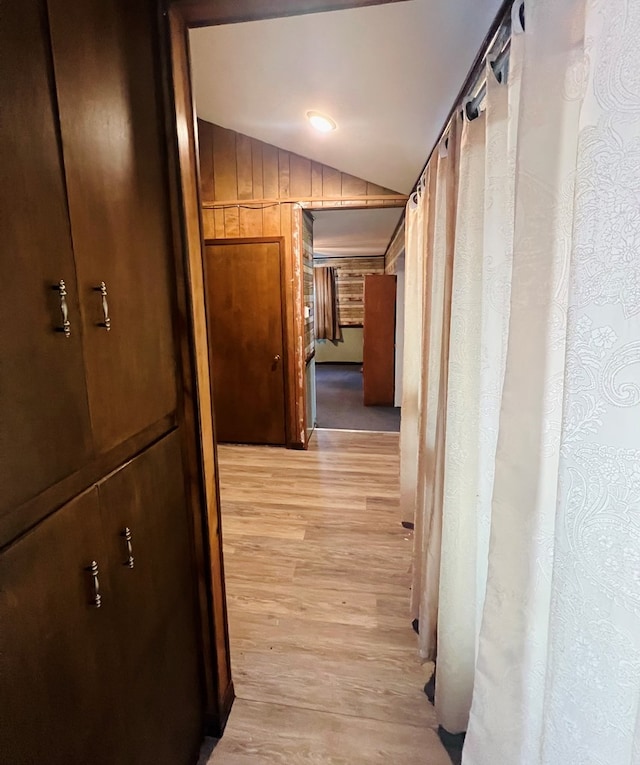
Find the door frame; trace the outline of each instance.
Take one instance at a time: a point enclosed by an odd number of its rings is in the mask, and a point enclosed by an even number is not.
[[[290,319],[287,296],[287,289],[284,258],[286,244],[284,236],[262,236],[258,237],[216,238],[208,238],[203,240],[204,249],[210,245],[222,245],[278,244],[280,272],[280,301],[282,321],[282,337],[284,381],[284,424],[285,441],[284,445],[288,448],[292,447],[289,424],[292,414],[290,410],[291,374],[295,374],[295,370],[290,367],[291,356],[289,349],[287,327]],[[208,273],[207,268],[206,253],[203,248],[203,260],[205,279],[205,311],[209,322],[209,310],[206,290]],[[212,389],[215,385],[215,380],[212,379]]]
[[[402,0],[240,0],[159,0],[157,7],[158,53],[166,136],[167,183],[169,188],[177,290],[176,303],[181,376],[184,393],[180,403],[179,418],[186,434],[184,441],[184,464],[192,523],[194,554],[198,571],[198,594],[201,634],[201,660],[203,680],[203,700],[207,732],[218,737],[223,731],[235,697],[231,672],[226,595],[223,558],[219,478],[213,409],[204,292],[203,233],[195,105],[193,100],[188,32],[190,28],[338,10],[406,1]],[[365,205],[369,207],[389,206],[389,202],[380,199]],[[351,200],[350,206],[364,206],[363,199]],[[335,201],[336,208],[342,207],[348,199]]]

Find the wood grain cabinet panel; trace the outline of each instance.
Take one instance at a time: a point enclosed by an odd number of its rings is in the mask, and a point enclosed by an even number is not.
[[[152,3],[141,0],[49,0],[49,16],[73,244],[76,261],[82,314],[89,403],[95,442],[98,450],[104,452],[175,410],[176,382],[172,320],[171,241],[162,138],[163,119],[157,96],[153,43],[155,24]],[[100,285],[106,283],[110,330],[106,329]]]
[[[189,765],[199,747],[203,727],[195,596],[179,437],[176,431],[137,457],[96,487],[71,502],[0,555],[0,761],[20,765],[43,763],[59,765]],[[95,607],[94,576],[87,570],[94,559],[98,565],[100,607]]]
[[[84,375],[81,326],[62,163],[58,140],[55,97],[52,86],[52,66],[47,35],[45,0],[25,0],[19,3],[3,3],[0,27],[0,100],[3,109],[0,124],[0,213],[2,224],[0,339],[0,517],[73,472],[89,458],[92,450]],[[69,338],[62,331],[61,297],[65,298],[69,323]],[[55,286],[65,281],[66,298]]]
[[[113,621],[115,606],[109,586],[108,568],[98,505],[98,492],[94,489],[70,503],[0,556],[0,761],[14,765],[78,765],[85,763],[112,765],[119,761],[117,753],[123,739],[120,693],[124,695],[126,683],[117,670],[117,645]],[[93,560],[98,562],[101,606],[95,608],[91,574],[86,569]]]
[[[99,488],[101,510],[110,566],[111,587],[115,609],[116,633],[122,637],[119,676],[122,693],[119,703],[125,712],[128,745],[122,751],[131,765],[187,765],[189,755],[198,750],[202,729],[202,703],[199,675],[195,594],[179,436],[174,432],[150,448],[102,483]]]

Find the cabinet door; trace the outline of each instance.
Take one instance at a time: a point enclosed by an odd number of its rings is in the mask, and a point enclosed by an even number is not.
[[[172,319],[170,264],[171,244],[164,155],[161,142],[163,118],[159,105],[152,39],[156,28],[155,3],[144,0],[49,0],[51,34],[74,250],[76,258],[83,321],[89,402],[95,442],[98,450],[107,450],[175,410],[176,393]],[[100,288],[103,281],[107,292],[104,305],[109,309],[110,329],[106,325]]]
[[[199,681],[198,647],[195,606],[195,585],[178,433],[174,432],[144,452],[99,486],[100,505],[111,564],[110,573],[114,601],[117,605],[116,630],[123,637],[120,675],[123,691],[120,701],[129,723],[126,746],[118,765],[186,765],[197,750],[202,733],[202,702]]]
[[[119,762],[117,750],[121,736],[118,700],[112,691],[114,659],[113,604],[105,569],[106,558],[96,489],[70,503],[0,555],[0,761],[14,765],[83,765],[87,763],[109,765]],[[94,559],[99,567],[101,606],[96,609],[93,577],[87,568]]]
[[[0,26],[0,97],[2,108],[0,123],[0,205],[2,224],[0,327],[0,517],[4,517],[22,503],[76,470],[88,458],[91,448],[77,293],[52,81],[52,71],[44,0],[26,0],[18,3],[2,3]],[[70,335],[57,331],[62,328],[60,280],[65,282]]]

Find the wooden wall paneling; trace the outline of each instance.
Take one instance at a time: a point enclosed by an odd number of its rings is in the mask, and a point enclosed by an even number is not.
[[[380,256],[368,258],[364,257],[344,258],[316,258],[313,263],[318,266],[329,265],[336,269],[336,274],[339,320],[340,326],[362,326],[364,322],[364,279],[368,274],[384,274],[384,258]]]
[[[322,177],[323,181],[323,187],[322,192],[323,196],[340,197],[342,193],[342,175],[339,171],[327,166],[323,166],[323,173]],[[323,206],[336,207],[342,206],[341,202],[334,202],[330,203],[324,203]]]
[[[321,197],[323,193],[323,167],[320,163],[312,162],[311,169],[311,195],[315,197]]]
[[[213,151],[213,125],[203,120],[197,119],[198,131],[199,165],[200,171],[201,193],[203,199],[208,201],[215,199],[214,182]]]
[[[202,218],[203,234],[205,238],[215,238],[215,210],[210,208],[202,208]]]
[[[366,196],[367,192],[367,181],[347,174],[342,173],[342,182],[341,195],[347,200],[352,197]],[[344,201],[342,206],[356,206],[360,204],[359,202],[354,202]]]
[[[263,143],[255,139],[251,139],[252,163],[252,177],[253,199],[261,199],[264,195],[263,168]]]
[[[224,209],[219,208],[214,210],[214,229],[216,238],[224,238],[225,234],[225,218]]]
[[[385,194],[386,190],[382,187],[378,185],[368,182],[366,188],[366,194],[370,196],[381,196]],[[372,202],[368,202],[366,206],[371,206],[375,204]]]
[[[170,185],[172,195],[177,275],[181,333],[181,348],[184,392],[181,414],[189,435],[185,440],[185,469],[190,490],[195,552],[200,576],[198,589],[205,688],[205,704],[211,734],[221,735],[234,698],[230,659],[221,526],[219,487],[210,377],[202,253],[201,205],[197,169],[197,139],[188,54],[188,30],[179,12],[172,10],[164,20],[164,60],[169,70],[163,78],[168,119],[170,162],[173,173]],[[217,229],[220,210],[216,210],[214,220]]]
[[[304,259],[302,225],[303,210],[298,206],[289,205],[291,212],[291,237],[292,257],[294,269],[293,281],[294,291],[295,353],[295,367],[296,421],[297,427],[294,445],[299,448],[304,448],[307,442],[306,409],[306,369],[305,336],[304,301]]]
[[[278,150],[278,160],[279,188],[278,197],[281,199],[290,199],[290,165],[291,155],[288,151]]]
[[[240,234],[240,210],[238,206],[230,206],[224,208],[224,226],[225,238],[238,238]]]
[[[253,167],[251,143],[251,139],[245,135],[237,133],[236,138],[236,161],[237,183],[237,199],[242,200],[247,200],[255,198],[253,187]]]
[[[312,192],[311,175],[311,160],[292,153],[290,160],[290,196],[295,198],[311,196]]]
[[[385,272],[392,274],[397,273],[397,263],[399,258],[404,251],[405,247],[405,222],[404,216],[389,245],[385,254]]]
[[[290,204],[283,204],[279,206],[280,222],[280,229],[284,238],[284,267],[285,301],[284,310],[286,333],[287,359],[286,389],[287,403],[287,443],[289,447],[294,446],[298,440],[297,370],[296,347],[296,292],[295,277],[296,271],[294,255],[292,244],[292,210]]]
[[[280,195],[279,184],[279,177],[278,150],[276,147],[266,144],[262,144],[263,170],[263,189],[264,197],[278,199]]]
[[[213,124],[212,128],[214,175],[214,189],[215,199],[224,200],[238,200],[236,141],[237,133]]]
[[[241,209],[240,216],[240,228],[241,236],[254,237],[263,235],[263,214],[261,205],[253,205],[249,208]],[[251,176],[252,198],[260,198],[263,193],[262,143],[254,139],[250,139],[251,161]]]
[[[308,310],[309,315],[305,317],[305,361],[309,361],[314,352],[314,316],[315,310],[314,301],[313,242],[313,216],[307,210],[302,210],[302,223],[303,231],[302,236],[303,258],[304,308]]]

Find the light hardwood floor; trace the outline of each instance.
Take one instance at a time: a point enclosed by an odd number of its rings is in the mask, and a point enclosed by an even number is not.
[[[354,433],[343,431],[316,431],[308,452],[263,447],[221,446],[219,451],[226,574],[234,681],[237,698],[224,736],[209,759],[210,765],[366,765],[450,765],[449,759],[436,734],[435,714],[422,690],[430,669],[419,664],[408,614],[411,537],[398,523],[398,434]]]

